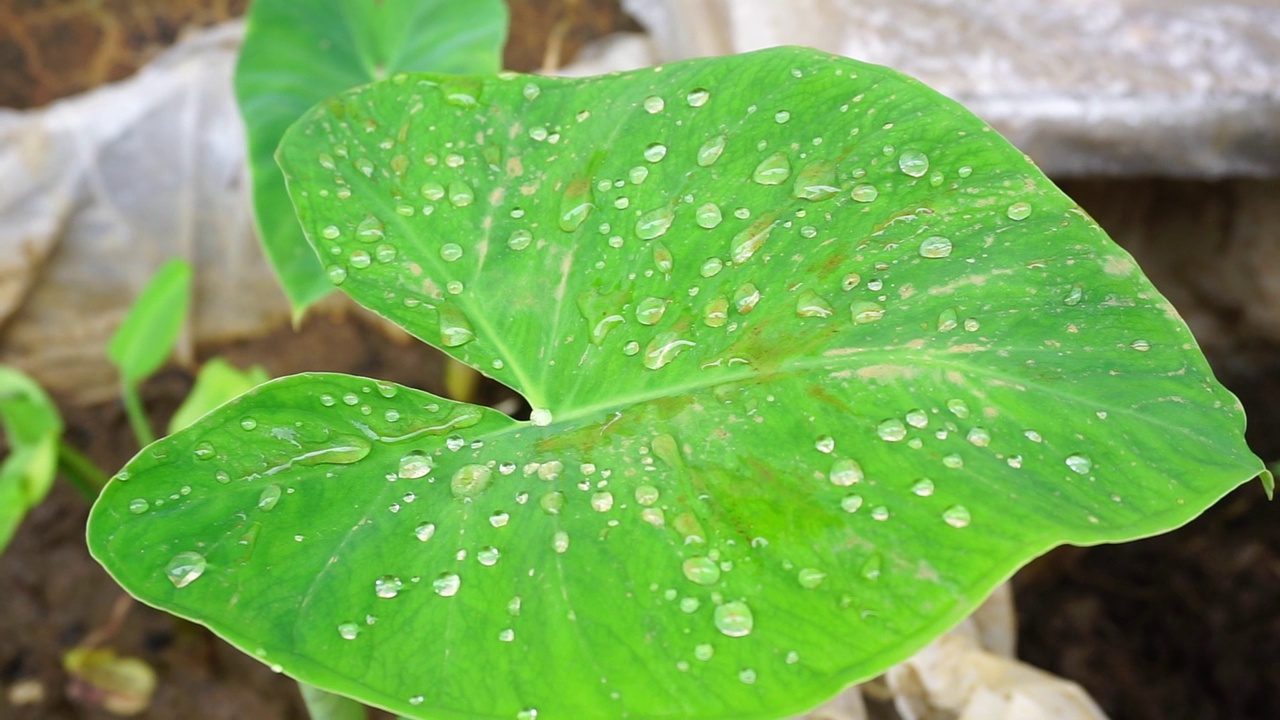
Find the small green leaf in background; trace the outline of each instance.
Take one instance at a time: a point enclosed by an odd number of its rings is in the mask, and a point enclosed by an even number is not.
[[[144,601],[194,620],[302,681],[413,717],[461,719],[693,718],[750,720],[793,715],[901,660],[956,623],[1022,564],[1062,542],[1084,545],[1140,538],[1178,526],[1263,469],[1243,441],[1244,412],[1213,376],[1187,327],[1126,254],[1019,152],[959,105],[890,70],[809,50],[786,48],[581,80],[400,74],[318,105],[287,133],[279,155],[303,226],[344,291],[383,316],[522,393],[534,408],[530,423],[379,380],[309,373],[266,383],[136,457],[104,492],[90,519],[89,548],[123,586]]]
[[[119,370],[124,385],[136,385],[158,370],[169,357],[178,338],[186,318],[190,298],[191,268],[185,261],[175,259],[167,262],[158,270],[131,306],[124,320],[112,337],[108,346],[108,357]]]
[[[267,381],[270,377],[261,366],[254,366],[246,370],[241,370],[223,358],[215,357],[201,367],[191,391],[170,420],[168,432],[172,434],[190,425],[209,411]]]
[[[58,442],[63,428],[61,418],[53,402],[34,380],[12,367],[0,366],[0,416],[8,443],[8,455],[0,466],[0,553],[4,550],[27,511],[40,503],[48,492],[57,471]]]
[[[120,372],[122,398],[131,427],[140,446],[150,444],[155,438],[142,405],[138,385],[161,367],[170,355],[185,322],[190,300],[191,268],[186,261],[175,259],[167,262],[152,278],[131,306],[123,322],[113,335],[107,349],[107,355]]]
[[[332,94],[404,71],[476,74],[498,71],[507,28],[507,8],[501,0],[313,0],[255,0],[248,13],[246,34],[235,76],[236,94],[247,130],[256,220],[264,248],[298,317],[332,288],[296,221],[274,154],[285,129],[313,105]]]

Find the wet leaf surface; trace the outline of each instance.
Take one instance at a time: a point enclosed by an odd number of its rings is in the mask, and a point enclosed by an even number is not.
[[[1126,255],[1019,153],[960,107],[894,72],[809,50],[784,49],[577,81],[507,75],[486,80],[404,75],[329,100],[289,131],[280,154],[301,219],[335,283],[372,309],[525,395],[534,409],[529,423],[380,381],[329,374],[296,375],[266,384],[140,454],[106,490],[91,518],[90,548],[120,582],[145,601],[206,624],[238,646],[304,681],[412,716],[450,718],[773,718],[801,710],[905,657],[964,616],[1001,580],[1050,546],[1131,540],[1177,526],[1262,469],[1242,443],[1243,417],[1235,398],[1214,381],[1187,328]]]

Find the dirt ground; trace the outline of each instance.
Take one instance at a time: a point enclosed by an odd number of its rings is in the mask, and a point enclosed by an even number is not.
[[[1196,521],[1174,533],[1125,545],[1058,549],[1024,569],[1014,580],[1020,619],[1019,654],[1032,663],[1081,683],[1113,718],[1141,720],[1273,719],[1280,707],[1280,525],[1257,483],[1237,490]],[[60,656],[106,622],[121,591],[88,556],[82,539],[89,503],[60,481],[47,501],[29,515],[0,563],[0,719],[108,719],[106,711],[68,699]],[[123,654],[140,657],[157,669],[159,686],[151,706],[140,718],[301,719],[306,717],[294,683],[232,649],[201,628],[135,605],[110,643]],[[441,393],[440,356],[433,350],[381,330],[359,313],[343,318],[311,317],[297,334],[285,328],[269,337],[200,351],[204,358],[219,354],[239,364],[262,363],[273,376],[306,370],[334,370],[383,378]],[[148,53],[170,41],[181,23],[205,22],[238,12],[243,2],[171,2],[185,20],[163,20],[163,2],[134,3],[133,26],[113,27],[97,13],[118,3],[67,3],[60,14],[44,11],[45,2],[0,3],[0,28],[38,27],[39,34],[57,35],[56,22],[89,24],[76,32],[118,43],[130,37]],[[127,73],[139,60],[112,44],[90,69],[102,77],[64,74],[57,68],[86,62],[40,53],[0,31],[0,62],[22,70],[0,85],[0,105],[29,106]],[[1210,357],[1226,383],[1243,398],[1252,419],[1249,439],[1268,462],[1280,458],[1280,367],[1274,347],[1245,340]],[[538,66],[555,22],[569,6],[582,6],[565,34],[565,60],[584,40],[630,25],[613,3],[541,2],[515,2],[507,66],[526,70]],[[87,408],[65,407],[69,441],[105,468],[118,469],[136,450],[121,406],[111,403]],[[146,384],[145,395],[157,427],[161,427],[193,382],[188,371],[170,368]],[[1092,211],[1088,196],[1115,188],[1065,187]],[[56,77],[70,84],[65,88],[48,87]],[[498,390],[489,386],[485,399],[498,400]],[[19,17],[29,5],[42,13]]]

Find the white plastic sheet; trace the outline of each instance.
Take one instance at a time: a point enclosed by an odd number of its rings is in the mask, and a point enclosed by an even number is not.
[[[231,91],[231,75],[242,32],[239,22],[197,34],[169,50],[132,78],[32,111],[0,110],[0,236],[0,362],[14,364],[29,372],[50,390],[84,400],[106,397],[115,391],[115,375],[105,356],[105,343],[150,275],[169,257],[186,258],[197,268],[192,317],[179,352],[189,357],[194,342],[244,337],[288,321],[288,306],[259,250],[252,226],[243,132]]]
[[[639,65],[693,57],[730,54],[779,45],[804,45],[901,70],[966,105],[1055,176],[1280,177],[1280,4],[1271,0],[1072,0],[1045,2],[1012,0],[623,0],[623,4],[654,36],[654,56]]]

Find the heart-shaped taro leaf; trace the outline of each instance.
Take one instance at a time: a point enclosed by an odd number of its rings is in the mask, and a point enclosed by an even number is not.
[[[198,621],[306,682],[419,718],[773,718],[801,710],[903,658],[961,618],[1016,568],[1052,546],[1133,539],[1180,525],[1262,468],[1243,444],[1240,406],[1213,378],[1186,327],[1125,254],[1018,152],[958,105],[891,71],[808,50],[784,49],[576,81],[508,75],[482,80],[408,74],[343,95],[314,110],[287,134],[280,155],[299,214],[335,282],[364,304],[523,393],[535,407],[531,424],[374,381],[319,374],[268,383],[138,457],[94,510],[92,551],[139,598]],[[134,498],[152,501],[149,512],[129,514]]]

